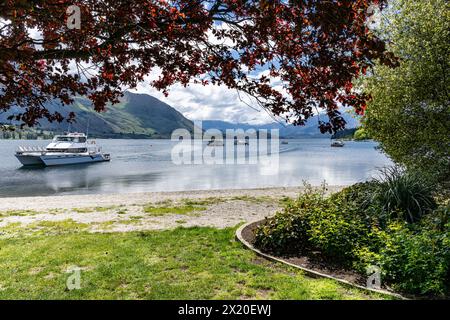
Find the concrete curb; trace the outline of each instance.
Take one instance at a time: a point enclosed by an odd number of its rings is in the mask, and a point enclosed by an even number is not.
[[[405,300],[409,300],[409,299],[399,294],[394,293],[384,290],[373,289],[352,283],[346,280],[334,277],[330,275],[319,272],[303,267],[294,264],[284,260],[284,259],[267,254],[254,247],[253,245],[244,239],[242,235],[242,231],[248,226],[256,222],[263,221],[261,220],[246,223],[238,228],[236,232],[236,238],[246,247],[254,252],[258,255],[270,260],[282,263],[301,270],[307,274],[312,277],[319,278],[327,278],[344,284],[350,286],[364,290],[372,292],[391,296],[400,299]]]

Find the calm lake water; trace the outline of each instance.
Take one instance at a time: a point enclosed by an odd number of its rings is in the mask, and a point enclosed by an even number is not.
[[[103,151],[111,153],[112,158],[111,162],[93,164],[43,168],[23,168],[13,155],[19,145],[36,146],[46,146],[48,141],[22,141],[0,140],[0,197],[19,196],[35,196],[104,193],[122,193],[156,191],[171,191],[295,186],[299,186],[305,180],[314,185],[318,185],[325,180],[330,185],[344,185],[366,180],[376,175],[378,169],[391,163],[384,155],[374,149],[376,142],[347,142],[343,148],[330,148],[330,139],[307,139],[289,140],[288,145],[280,145],[279,162],[279,171],[272,175],[263,175],[259,164],[224,165],[174,165],[171,159],[171,149],[177,143],[166,140],[104,140],[98,139],[97,144],[103,147]]]

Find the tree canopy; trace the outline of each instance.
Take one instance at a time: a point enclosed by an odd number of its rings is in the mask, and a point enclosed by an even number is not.
[[[221,84],[253,97],[259,105],[276,115],[282,115],[295,124],[303,124],[318,108],[326,111],[330,121],[320,123],[321,132],[330,132],[345,127],[345,122],[338,110],[339,104],[352,106],[360,113],[364,111],[367,95],[352,90],[352,80],[365,72],[375,58],[387,65],[396,64],[393,56],[385,50],[385,43],[369,31],[366,21],[373,13],[370,6],[385,6],[384,0],[305,0],[301,1],[189,0],[80,0],[76,1],[62,0],[0,0],[0,112],[15,109],[12,119],[33,127],[41,118],[60,121],[64,119],[59,112],[51,113],[45,107],[46,102],[56,98],[66,105],[70,104],[76,95],[89,97],[96,111],[103,111],[107,103],[116,103],[126,88],[133,88],[148,75],[157,70],[161,76],[148,84],[168,95],[171,85],[178,83],[185,85],[190,83]],[[80,7],[81,29],[67,27],[67,9],[71,4]],[[282,85],[273,86],[274,78]]]
[[[373,97],[367,107],[364,122],[364,126],[372,137],[380,142],[382,149],[395,161],[408,167],[448,181],[450,176],[450,105],[450,83],[449,79],[450,53],[450,11],[446,0],[417,1],[413,0],[393,0],[385,11],[379,29],[379,37],[389,39],[388,49],[401,59],[400,67],[393,69],[378,64],[364,81],[363,89]]]

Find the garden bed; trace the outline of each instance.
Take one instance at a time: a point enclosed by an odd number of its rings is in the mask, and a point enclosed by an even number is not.
[[[366,277],[352,270],[350,270],[328,260],[317,252],[311,252],[306,255],[275,256],[261,251],[254,247],[255,237],[255,231],[258,226],[262,224],[265,220],[261,220],[246,224],[237,230],[236,234],[238,239],[245,245],[256,253],[272,260],[275,260],[301,269],[311,276],[328,278],[363,289],[393,296],[402,299],[406,299],[405,297],[393,292],[388,288],[384,287],[381,289],[374,289],[366,287]]]

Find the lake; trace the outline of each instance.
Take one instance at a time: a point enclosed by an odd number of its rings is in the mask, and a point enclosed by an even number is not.
[[[44,196],[51,195],[119,193],[158,191],[170,191],[251,188],[298,186],[307,181],[313,185],[319,185],[324,181],[330,185],[344,185],[366,180],[376,175],[379,168],[392,164],[387,157],[375,149],[376,142],[347,142],[343,148],[330,148],[330,139],[306,139],[288,140],[288,145],[280,144],[279,169],[275,174],[261,174],[260,164],[220,165],[197,165],[191,164],[177,165],[172,162],[171,151],[176,142],[168,140],[106,140],[98,139],[97,144],[103,147],[103,151],[111,154],[112,162],[60,167],[36,168],[23,168],[13,155],[19,145],[36,146],[47,146],[47,141],[0,140],[0,197],[21,196]]]

